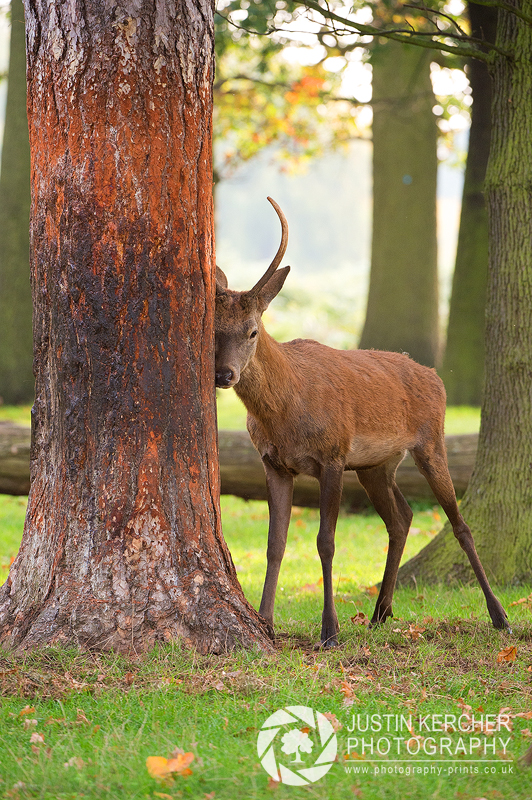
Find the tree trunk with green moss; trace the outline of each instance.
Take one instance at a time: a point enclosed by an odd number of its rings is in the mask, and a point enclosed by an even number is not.
[[[29,274],[30,157],[26,108],[26,68],[24,14],[22,0],[11,0],[11,17],[12,21],[6,111],[0,177],[0,398],[6,403],[30,402],[33,398],[34,388],[32,368],[32,307]]]
[[[481,405],[485,352],[484,348],[486,291],[488,256],[488,220],[484,194],[484,183],[490,148],[491,124],[492,81],[486,63],[473,58],[467,68],[473,99],[469,145],[463,191],[460,225],[449,317],[447,340],[441,376],[445,384],[449,404]],[[494,43],[496,34],[497,9],[469,3],[468,8],[473,35]]]
[[[415,47],[390,41],[374,49],[371,59],[373,70],[373,198],[374,202],[371,270],[366,319],[359,347],[408,352],[418,362],[431,366],[436,363],[438,350],[438,307],[436,217],[437,145],[437,126],[432,110],[435,102],[430,75],[430,53]]]
[[[512,58],[497,54],[492,65],[493,89],[492,144],[485,186],[489,219],[490,245],[486,310],[486,369],[481,428],[475,470],[460,509],[472,529],[480,557],[490,578],[506,583],[532,580],[532,187],[532,70],[532,24],[506,11],[499,11],[497,45],[512,54]],[[472,573],[450,532],[445,528],[428,546],[400,569],[402,583],[412,578],[425,581],[470,580]],[[532,17],[532,0],[515,3],[528,17]]]

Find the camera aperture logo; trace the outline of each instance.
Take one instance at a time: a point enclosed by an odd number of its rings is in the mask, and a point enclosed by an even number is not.
[[[257,751],[263,767],[274,780],[290,785],[306,785],[317,781],[327,773],[334,762],[337,752],[337,742],[334,728],[325,715],[304,706],[288,706],[271,715],[263,724],[257,740]]]

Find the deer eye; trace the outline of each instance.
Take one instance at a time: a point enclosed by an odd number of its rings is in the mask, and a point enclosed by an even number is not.
[[[258,330],[254,329],[256,330],[251,331],[249,338],[252,339],[253,339],[257,336],[258,332]]]

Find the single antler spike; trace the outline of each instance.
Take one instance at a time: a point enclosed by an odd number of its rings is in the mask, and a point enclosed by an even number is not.
[[[274,258],[265,273],[247,294],[250,296],[256,296],[269,280],[279,265],[285,254],[288,242],[288,224],[284,214],[279,206],[271,197],[266,197],[276,211],[281,223],[282,233],[280,246]]]

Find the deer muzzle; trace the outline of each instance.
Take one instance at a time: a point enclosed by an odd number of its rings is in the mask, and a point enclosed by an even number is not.
[[[217,388],[229,388],[233,386],[238,382],[239,376],[235,374],[233,370],[229,368],[224,368],[215,371],[215,383]]]

